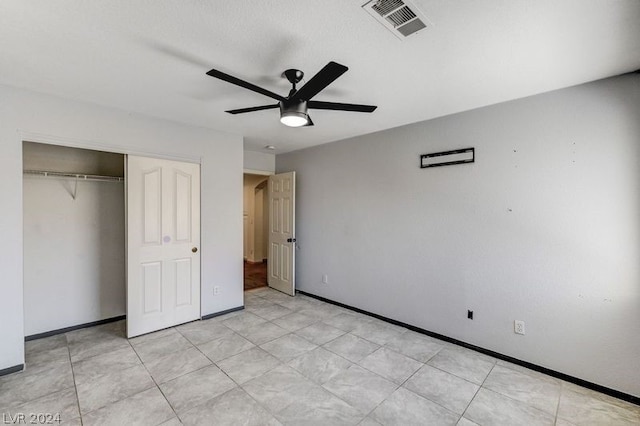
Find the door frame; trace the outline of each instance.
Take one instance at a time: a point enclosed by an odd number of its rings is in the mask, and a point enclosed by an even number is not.
[[[243,177],[248,174],[253,175],[259,175],[267,177],[271,176],[276,174],[275,171],[270,171],[258,170],[248,169],[244,168],[243,171]],[[243,269],[243,279],[242,283],[243,289],[243,306],[244,304],[244,292],[245,294],[244,285],[244,267]],[[242,260],[244,265],[245,258],[244,260],[244,227],[243,229],[243,256]],[[243,203],[243,217],[244,215],[244,201]],[[270,207],[267,213],[270,215]],[[242,190],[244,193],[244,184]],[[244,222],[243,225],[244,226]]]

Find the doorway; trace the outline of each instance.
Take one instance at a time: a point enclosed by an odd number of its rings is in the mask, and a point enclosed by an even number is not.
[[[244,263],[244,291],[267,286],[267,271],[268,227],[269,214],[267,189],[268,185],[268,176],[245,173],[243,177],[243,207]]]

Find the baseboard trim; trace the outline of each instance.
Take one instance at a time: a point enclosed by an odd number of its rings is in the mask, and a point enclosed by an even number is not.
[[[640,397],[638,397],[581,379],[525,361],[471,344],[443,335],[373,313],[316,295],[298,289],[297,292],[309,297],[363,314],[373,317],[378,319],[443,341],[461,346],[489,356],[521,366],[577,385],[592,390],[629,402],[636,405],[640,405]]]
[[[44,338],[76,330],[105,324],[122,320],[126,319],[126,315],[121,315],[123,316],[119,316],[78,325],[63,328],[42,333],[40,333],[28,336],[25,336],[25,342],[28,341]]]
[[[24,364],[20,364],[15,366],[14,366],[3,369],[0,369],[0,376],[2,376],[10,374],[24,370]]]
[[[229,309],[219,312],[202,316],[201,320],[205,320],[209,319],[226,314],[244,309],[244,305],[241,306]]]

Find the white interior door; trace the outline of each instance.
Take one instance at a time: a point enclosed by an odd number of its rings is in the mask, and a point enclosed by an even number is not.
[[[270,176],[268,184],[269,210],[269,242],[268,265],[268,285],[291,296],[295,296],[295,172],[289,172]]]
[[[194,320],[200,317],[200,166],[195,164],[133,156],[128,156],[127,163],[127,336],[131,337]]]

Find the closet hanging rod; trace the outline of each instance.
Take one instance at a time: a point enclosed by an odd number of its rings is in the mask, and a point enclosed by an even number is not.
[[[71,173],[51,171],[37,170],[24,170],[22,174],[34,175],[48,177],[68,178],[72,178],[80,180],[92,181],[115,182],[123,182],[125,178],[116,176],[110,176],[96,175],[76,173]]]

